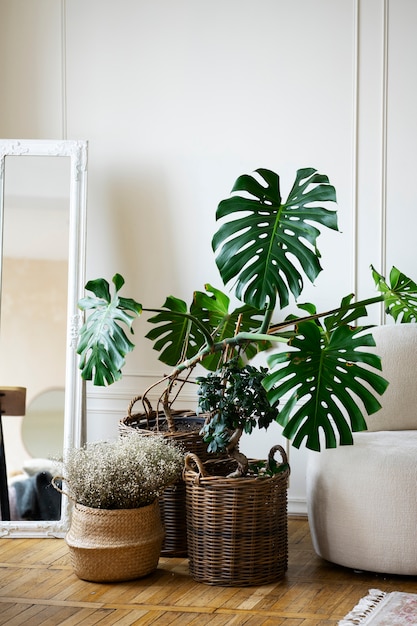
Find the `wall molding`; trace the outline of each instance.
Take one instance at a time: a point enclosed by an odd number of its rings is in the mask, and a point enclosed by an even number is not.
[[[360,27],[359,0],[354,0],[353,13],[353,83],[352,106],[352,200],[353,204],[352,211],[352,262],[353,266],[352,271],[353,280],[352,291],[354,294],[358,294],[358,192],[358,174],[359,152],[359,58],[360,54],[359,45],[359,31]]]
[[[381,192],[381,235],[380,246],[381,254],[380,263],[382,274],[386,277],[387,267],[387,171],[388,147],[387,143],[388,127],[388,42],[389,35],[388,33],[389,27],[389,0],[383,0],[383,21],[382,26],[383,30],[382,43],[382,74],[381,97],[382,118],[381,123]],[[381,323],[385,323],[386,319],[385,307],[381,307]]]
[[[61,99],[62,139],[67,140],[67,54],[66,35],[67,31],[66,22],[66,0],[61,0]]]

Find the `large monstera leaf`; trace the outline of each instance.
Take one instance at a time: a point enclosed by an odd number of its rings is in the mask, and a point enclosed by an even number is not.
[[[295,447],[299,447],[304,439],[306,447],[315,450],[320,450],[320,431],[324,432],[326,448],[337,446],[335,428],[338,432],[340,445],[353,444],[352,432],[366,430],[362,406],[368,415],[380,409],[381,405],[376,395],[381,395],[388,385],[387,381],[374,370],[381,370],[381,359],[374,353],[360,350],[364,347],[375,345],[372,335],[365,332],[363,327],[355,328],[346,324],[339,326],[332,320],[325,321],[325,327],[332,329],[328,332],[316,320],[302,322],[297,326],[296,334],[290,343],[292,350],[286,353],[280,353],[270,356],[268,363],[272,370],[265,380],[270,401],[274,402],[287,396],[277,420],[284,427],[283,435],[292,440]]]
[[[196,291],[189,309],[186,303],[182,300],[172,297],[167,298],[162,309],[148,321],[156,326],[147,333],[146,337],[154,342],[154,349],[160,352],[159,359],[167,365],[174,366],[186,359],[190,359],[207,346],[207,351],[201,363],[206,369],[214,371],[219,367],[222,356],[221,351],[210,354],[209,346],[226,338],[233,337],[235,332],[244,331],[248,332],[259,328],[261,322],[258,311],[246,306],[230,311],[230,298],[224,293],[210,285],[206,285],[206,292]],[[248,358],[252,358],[257,350],[256,345],[250,344],[244,348]],[[239,348],[230,348],[233,352]]]
[[[244,175],[238,178],[232,190],[233,195],[219,204],[216,215],[216,219],[231,218],[221,225],[212,240],[212,246],[217,255],[216,262],[224,284],[235,281],[236,296],[248,305],[260,310],[274,308],[278,297],[280,308],[285,307],[289,302],[290,291],[296,299],[303,289],[303,273],[313,282],[321,270],[320,255],[316,243],[321,230],[311,223],[337,230],[337,213],[316,204],[322,202],[336,202],[336,193],[327,176],[319,174],[313,167],[297,170],[295,183],[285,203],[281,200],[279,175],[266,169],[256,169],[256,176]]]
[[[133,299],[119,297],[118,293],[124,284],[124,278],[117,273],[112,280],[114,287],[113,298],[110,293],[109,283],[104,279],[98,279],[87,282],[85,289],[95,294],[81,299],[78,303],[79,309],[90,312],[81,330],[77,351],[80,356],[81,377],[86,380],[93,380],[94,385],[100,386],[109,385],[121,378],[121,370],[125,362],[125,357],[135,346],[128,338],[122,326],[126,326],[133,334],[132,324],[135,318],[142,313],[142,306]],[[133,312],[132,316],[128,311]]]

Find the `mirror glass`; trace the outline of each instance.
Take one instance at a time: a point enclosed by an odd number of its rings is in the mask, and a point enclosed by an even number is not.
[[[27,406],[25,415],[22,421],[21,436],[24,447],[31,459],[40,459],[42,464],[42,459],[60,459],[63,455],[64,429],[65,395],[65,388],[57,388],[44,391],[34,398]],[[25,460],[21,465],[25,469]]]
[[[0,521],[0,535],[63,536],[69,523],[70,502],[48,484],[65,449],[83,443],[83,387],[77,368],[76,346],[78,330],[82,320],[76,301],[82,296],[84,282],[87,143],[80,141],[20,141],[4,140],[0,142],[1,169],[1,232],[2,236],[0,310],[0,387],[17,386],[26,388],[26,410],[23,416],[2,416],[10,509],[10,521]]]

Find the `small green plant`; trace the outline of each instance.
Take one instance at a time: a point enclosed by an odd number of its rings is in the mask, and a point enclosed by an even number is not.
[[[249,434],[257,427],[266,429],[278,416],[278,401],[270,403],[263,382],[268,372],[268,368],[262,367],[258,368],[249,364],[240,367],[238,358],[236,357],[226,363],[221,370],[197,378],[198,388],[198,411],[206,415],[206,421],[201,433],[208,445],[208,451],[214,453],[226,451],[238,461],[239,471],[241,475],[247,474],[248,464],[247,458],[238,451],[237,445],[243,432]]]
[[[63,476],[71,498],[78,503],[92,508],[111,509],[128,509],[142,507],[152,503],[163,491],[169,485],[176,482],[181,476],[184,455],[180,448],[161,436],[148,437],[134,432],[111,442],[103,441],[88,443],[83,448],[75,448],[68,451],[63,467]]]

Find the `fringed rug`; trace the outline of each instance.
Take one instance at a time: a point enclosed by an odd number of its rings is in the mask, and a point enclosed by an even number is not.
[[[413,594],[400,592],[391,592],[387,593],[376,589],[371,589],[368,596],[362,598],[357,605],[343,620],[339,621],[338,626],[416,626],[417,622],[417,594]]]

